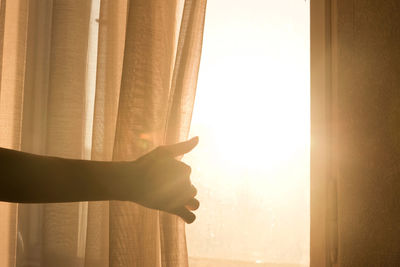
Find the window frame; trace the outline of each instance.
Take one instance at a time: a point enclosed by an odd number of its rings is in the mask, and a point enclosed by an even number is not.
[[[328,209],[329,199],[331,195],[328,189],[329,177],[331,177],[331,128],[332,114],[331,110],[332,90],[332,30],[334,15],[334,0],[310,0],[310,68],[311,126],[310,171],[310,267],[321,267],[330,266],[336,262],[337,252],[336,245],[330,240],[336,240],[331,237]]]

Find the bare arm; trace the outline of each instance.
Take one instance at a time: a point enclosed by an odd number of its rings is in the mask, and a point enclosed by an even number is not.
[[[188,141],[169,146],[159,147],[135,161],[127,162],[113,162],[78,160],[41,156],[0,148],[0,201],[27,203],[40,203],[86,201],[113,200],[133,201],[149,208],[166,211],[182,217],[186,222],[191,223],[196,218],[190,210],[198,209],[199,202],[195,198],[196,190],[190,181],[190,167],[181,162],[174,159],[174,157],[187,153],[197,145],[198,139],[194,138]]]
[[[41,156],[17,151],[0,148],[0,200],[9,202],[32,203],[66,202],[77,201],[106,200],[111,198],[111,179],[118,171],[117,166],[121,163],[66,159],[62,158]]]

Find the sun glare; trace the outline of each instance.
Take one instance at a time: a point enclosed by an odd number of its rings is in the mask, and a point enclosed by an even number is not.
[[[190,135],[200,135],[200,145],[183,159],[193,167],[192,181],[199,189],[199,198],[202,203],[197,222],[187,228],[189,255],[194,266],[203,259],[220,259],[259,263],[289,263],[307,267],[309,260],[309,150],[310,142],[309,91],[309,4],[302,0],[267,1],[263,0],[235,1],[221,0],[208,2],[203,51],[197,94]]]

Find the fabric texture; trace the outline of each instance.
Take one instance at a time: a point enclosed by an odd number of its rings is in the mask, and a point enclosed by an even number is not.
[[[177,142],[186,139],[189,129],[195,93],[201,50],[206,0],[87,0],[83,1],[69,0],[0,0],[0,146],[44,155],[97,160],[133,160],[160,144]],[[54,204],[18,204],[0,203],[0,266],[174,266],[188,266],[184,223],[175,216],[147,209],[133,203],[110,201]]]

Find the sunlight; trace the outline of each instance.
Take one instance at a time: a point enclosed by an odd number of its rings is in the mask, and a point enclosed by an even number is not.
[[[262,0],[240,1],[223,0],[208,3],[202,60],[190,136],[200,135],[200,145],[183,159],[193,167],[192,180],[199,190],[199,198],[202,203],[196,223],[187,227],[188,245],[191,266],[207,266],[205,259],[233,260],[257,264],[266,263],[297,264],[296,266],[307,266],[309,262],[309,148],[310,144],[309,53],[309,4],[303,0],[266,1]]]

